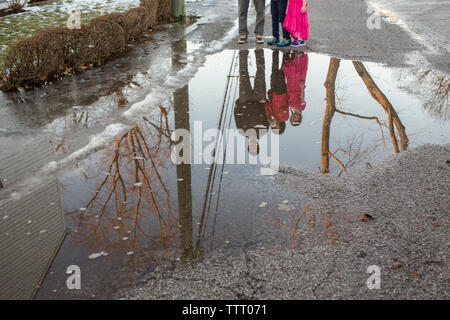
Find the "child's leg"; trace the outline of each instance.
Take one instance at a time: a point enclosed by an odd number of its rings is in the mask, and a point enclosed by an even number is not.
[[[279,21],[281,24],[283,26],[286,14],[287,6],[287,0],[277,0],[278,4],[278,15]],[[282,26],[283,38],[286,40],[290,40],[290,35],[288,31],[283,27]]]
[[[279,39],[279,20],[280,22],[279,13],[279,1],[281,0],[271,0],[271,5],[272,25],[272,34],[274,38]]]

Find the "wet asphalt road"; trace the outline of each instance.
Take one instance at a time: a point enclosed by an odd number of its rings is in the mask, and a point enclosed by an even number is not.
[[[174,269],[160,269],[150,273],[143,280],[144,285],[120,292],[116,297],[123,299],[384,299],[448,299],[449,281],[448,255],[449,249],[449,195],[446,191],[450,185],[449,145],[420,147],[367,171],[363,175],[341,180],[318,174],[310,174],[286,167],[277,177],[280,189],[298,190],[302,198],[309,206],[305,212],[306,222],[296,229],[293,250],[285,246],[244,249],[234,256],[225,256],[218,251],[208,260],[189,266],[179,266]],[[380,287],[376,288],[366,285],[371,274],[370,265],[380,269]],[[309,218],[314,215],[314,225]]]
[[[147,284],[128,291],[120,292],[116,297],[147,299],[202,298],[228,298],[232,299],[273,298],[295,299],[310,298],[448,298],[448,211],[448,193],[441,193],[449,187],[448,161],[448,144],[445,149],[436,146],[407,154],[399,161],[389,162],[373,175],[351,182],[347,185],[321,177],[310,177],[301,172],[293,171],[280,178],[280,188],[291,190],[299,185],[310,184],[312,192],[304,197],[303,201],[310,201],[319,208],[327,207],[342,213],[352,209],[355,214],[350,238],[344,240],[343,245],[337,247],[329,244],[306,246],[292,250],[280,247],[243,249],[234,256],[223,256],[219,251],[207,261],[188,268],[181,267],[174,270],[156,270],[144,279]],[[383,21],[379,30],[367,29],[367,5],[364,1],[350,0],[312,0],[310,4],[311,39],[307,50],[349,59],[381,62],[392,66],[419,65],[423,68],[432,68],[450,73],[446,43],[449,33],[445,32],[450,11],[444,2],[397,1],[393,12],[404,20],[407,28]],[[371,264],[381,265],[383,272],[383,291],[371,291],[364,285],[367,278],[366,267]],[[220,26],[202,33],[202,39],[207,43],[221,38]],[[368,212],[376,219],[369,224],[361,223],[360,215]],[[241,47],[234,40],[227,48],[254,48],[254,41]],[[270,15],[266,15],[266,36],[270,35]],[[346,234],[348,226],[338,226],[338,232]],[[384,190],[394,190],[400,201]],[[311,236],[299,230],[297,238]],[[363,188],[369,183],[373,184],[367,191]],[[373,1],[383,6],[384,1]]]
[[[288,249],[282,247],[245,249],[235,256],[224,256],[219,252],[203,262],[170,270],[156,270],[143,279],[145,284],[119,293],[116,297],[124,299],[377,299],[448,299],[449,280],[448,275],[448,255],[449,201],[448,197],[449,177],[449,145],[421,147],[378,165],[376,169],[342,182],[333,178],[289,169],[278,176],[279,188],[298,189],[303,201],[310,204],[313,211],[321,212],[322,226],[322,242],[318,243],[313,229],[304,228],[295,232],[298,248]],[[437,69],[449,74],[448,49],[450,7],[447,2],[397,1],[393,7],[395,13],[382,11],[403,24],[390,24],[383,19],[380,30],[369,30],[366,25],[368,17],[366,2],[353,0],[314,0],[309,3],[311,38],[306,49],[348,59],[380,62],[392,66],[412,66]],[[381,267],[381,290],[372,290],[367,287],[367,268],[370,264]],[[248,44],[239,47],[235,41],[228,46],[234,49],[256,47],[251,38]],[[270,35],[270,14],[266,19],[266,36]],[[337,222],[339,214],[348,215],[346,222]],[[372,2],[386,8],[384,0]]]
[[[324,0],[309,1],[308,8],[310,27],[310,39],[306,47],[313,51],[332,55],[340,58],[378,62],[384,63],[391,66],[418,66],[442,71],[448,74],[450,73],[449,47],[450,39],[450,1],[398,1],[376,0],[372,1],[354,0],[342,0],[338,1]],[[367,28],[367,22],[374,11],[367,12],[369,7],[377,10],[381,15],[381,29],[371,29]],[[265,36],[271,36],[271,22],[270,9],[266,16]],[[246,46],[254,48],[255,44],[252,38]],[[232,48],[240,47],[235,43],[231,43]],[[252,17],[248,22],[254,22]],[[250,33],[254,30],[250,28]]]

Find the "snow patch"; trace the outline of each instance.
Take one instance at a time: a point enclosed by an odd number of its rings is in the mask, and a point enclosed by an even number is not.
[[[96,151],[97,151],[113,142],[115,138],[123,134],[132,128],[123,124],[112,124],[105,127],[104,131],[96,135],[91,136],[90,141],[86,146],[74,152],[70,155],[64,159],[60,161],[59,165],[63,165],[86,156]]]

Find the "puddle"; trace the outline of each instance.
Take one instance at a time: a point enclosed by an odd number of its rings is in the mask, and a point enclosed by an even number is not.
[[[424,97],[407,89],[407,77],[397,80],[403,71],[390,69],[378,64],[345,61],[318,54],[259,49],[238,51],[226,50],[206,57],[206,61],[186,86],[179,89],[158,108],[146,113],[141,111],[107,146],[101,146],[62,167],[58,174],[65,224],[70,231],[61,247],[37,295],[37,299],[88,298],[109,298],[117,289],[137,283],[142,274],[159,266],[170,268],[196,259],[205,260],[214,249],[229,255],[240,253],[245,248],[257,246],[289,245],[290,233],[279,226],[289,224],[305,205],[294,192],[278,190],[272,175],[262,175],[261,163],[249,164],[254,154],[263,153],[263,141],[279,138],[279,163],[284,166],[291,166],[311,172],[322,171],[337,176],[368,170],[379,160],[425,143],[447,143],[449,138],[448,107],[427,109],[422,104],[433,96]],[[173,143],[170,138],[175,129],[185,129],[191,132],[201,124],[203,133],[210,129],[220,129],[224,134],[229,129],[258,130],[255,140],[245,138],[245,164],[218,163],[214,164],[196,163],[175,165],[171,160]],[[73,137],[66,139],[67,133],[57,135],[53,142],[58,160],[78,148],[76,140],[87,136],[80,125],[69,132]],[[81,268],[82,290],[68,290],[66,286],[66,268],[75,264]],[[188,63],[184,50],[197,50],[195,45],[181,43],[174,49],[177,54],[171,65],[180,70]],[[60,118],[61,132],[74,121],[80,123],[85,119],[80,110],[69,109],[77,116],[54,115],[53,123]],[[95,116],[103,123],[113,123],[120,118],[120,113],[111,120],[108,108]],[[191,151],[192,160],[209,145],[211,141],[203,141],[203,146],[193,145]],[[225,134],[224,139],[223,159],[231,152],[231,137]],[[27,128],[27,116],[15,129]]]

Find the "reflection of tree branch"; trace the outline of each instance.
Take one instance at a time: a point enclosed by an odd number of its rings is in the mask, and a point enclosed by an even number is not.
[[[310,241],[320,241],[327,242],[333,245],[338,245],[338,242],[344,232],[345,225],[339,222],[345,221],[348,222],[344,215],[340,219],[336,219],[337,217],[336,213],[331,214],[330,209],[321,209],[316,207],[312,204],[307,204],[298,215],[295,213],[290,219],[289,226],[277,217],[275,224],[277,228],[282,229],[289,228],[290,236],[289,246],[294,249],[297,236],[306,236],[310,235]],[[298,226],[302,220],[302,226],[300,229],[303,229],[299,235],[298,232],[299,230]]]
[[[408,144],[408,140],[407,136],[405,132],[405,128],[402,123],[397,113],[388,99],[376,84],[364,66],[361,62],[354,61],[353,63],[356,70],[358,74],[361,78],[365,84],[368,90],[371,95],[383,108],[388,114],[389,118],[389,129],[395,152],[399,152],[398,144],[393,126],[394,123],[399,133],[400,138],[401,150],[404,151],[407,149]]]
[[[357,142],[356,138],[355,138],[351,141],[346,142],[348,146],[346,149],[338,148],[334,153],[335,155],[338,150],[342,152],[343,153],[348,155],[348,161],[344,164],[343,165],[343,170],[338,174],[338,178],[342,173],[342,172],[346,172],[346,169],[350,167],[355,161],[362,158],[364,154],[369,154],[372,150],[369,148],[365,150],[361,150],[362,144],[362,137],[360,137],[360,139],[359,143],[355,148],[354,146]]]
[[[299,223],[302,217],[309,208],[310,206],[308,203],[308,205],[304,207],[300,214],[298,215],[294,224],[291,223],[290,231],[291,235],[290,247],[293,248],[294,246],[295,240],[295,236],[298,226]]]
[[[171,138],[171,131],[167,121],[166,123],[166,127],[165,131],[162,127],[162,115],[160,115],[160,124],[159,126],[155,124],[144,116],[143,119],[149,124],[153,127],[158,130],[158,141],[157,143],[155,152],[159,152],[159,147],[162,141],[162,136],[164,136],[167,140],[168,141],[170,146],[171,146],[175,143],[174,142]],[[166,119],[168,122],[167,118]]]
[[[97,250],[107,250],[111,253],[124,250],[136,252],[139,242],[139,237],[144,237],[152,242],[145,242],[145,250],[139,250],[140,257],[129,255],[129,267],[135,269],[138,262],[150,257],[149,244],[156,247],[157,243],[153,245],[153,241],[162,243],[173,236],[173,229],[169,223],[170,215],[165,218],[160,211],[161,206],[158,202],[160,195],[153,185],[155,179],[167,196],[167,202],[169,201],[167,189],[158,170],[156,159],[161,153],[153,154],[143,132],[138,127],[134,127],[115,141],[113,149],[112,159],[108,166],[106,177],[101,179],[95,193],[88,202],[86,208],[79,211],[79,216],[73,214],[73,219],[79,219],[77,234],[77,240]],[[149,221],[158,220],[159,231],[155,236],[148,233]],[[144,215],[148,212],[153,212],[155,215]],[[151,163],[146,166],[147,160]],[[125,170],[125,175],[121,172]]]
[[[118,170],[119,150],[120,145],[122,141],[126,136],[126,134],[120,138],[119,137],[116,141],[114,152],[114,156],[113,160],[110,165],[105,178],[102,182],[98,187],[94,196],[88,203],[86,207],[90,207],[92,203],[96,200],[101,190],[108,180],[111,174],[113,166],[116,165],[115,175],[114,176],[114,180],[118,180],[116,178],[118,175],[120,178],[120,174]],[[126,194],[126,192],[123,193]]]
[[[156,166],[152,156],[151,155],[150,149],[139,127],[136,127],[136,131],[142,140],[147,155],[149,159],[150,160],[155,173],[161,185],[167,196],[167,201],[168,207],[170,207],[169,200],[169,195],[168,191],[165,186],[162,182],[162,179]],[[137,140],[141,153],[144,154],[143,150],[140,144],[139,140]]]
[[[420,87],[421,91],[422,91],[421,95],[428,97],[423,105],[425,109],[430,111],[440,116],[444,120],[448,120],[450,85],[450,77],[435,71],[429,70],[417,75],[417,80],[414,81],[414,86]]]
[[[335,91],[335,86],[336,78],[340,63],[340,59],[330,58],[330,62],[327,77],[324,85],[326,89],[326,109],[323,122],[322,131],[322,167],[321,169],[322,173],[329,173],[329,153],[330,155],[329,147],[330,131],[331,121],[333,117],[336,110]]]
[[[158,206],[153,193],[153,190],[146,174],[139,163],[138,156],[137,158],[136,148],[134,140],[136,133],[136,128],[133,128],[128,132],[129,140],[133,157],[135,164],[135,178],[136,176],[135,182],[138,183],[140,182],[139,177],[139,172],[140,172],[149,191],[152,202],[159,219],[158,220],[161,230],[161,222],[165,223],[161,216]],[[136,206],[136,215],[139,211],[138,209],[140,204],[141,199],[142,191],[141,187],[139,185],[139,197],[138,202]],[[141,149],[141,155],[144,155]],[[145,160],[145,155],[144,158]]]
[[[334,153],[329,152],[329,155],[338,162],[338,164],[342,167],[343,171],[347,173],[346,167],[344,165],[334,154]]]
[[[372,120],[376,120],[376,121],[380,126],[383,125],[384,125],[379,119],[378,117],[374,116],[363,116],[358,114],[342,111],[338,109],[335,109],[336,112],[341,114],[358,118],[363,119]]]
[[[85,128],[89,127],[88,126],[89,118],[89,113],[88,111],[84,111],[82,112],[81,112],[80,116],[77,120],[77,113],[75,112],[73,112],[73,123],[76,124],[80,124],[84,117],[84,123],[82,127]]]
[[[338,109],[336,109],[336,112],[341,114],[358,118],[363,119],[372,120],[376,120],[377,124],[379,125],[383,143],[384,146],[386,147],[386,146],[383,129],[382,126],[386,126],[385,123],[381,122],[378,117],[374,116],[363,116],[358,114],[342,111]]]
[[[399,153],[398,143],[397,140],[394,128],[393,122],[393,118],[391,109],[388,109],[388,119],[389,127],[388,125],[389,131],[394,148],[395,152],[398,153]]]

